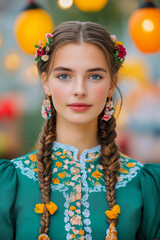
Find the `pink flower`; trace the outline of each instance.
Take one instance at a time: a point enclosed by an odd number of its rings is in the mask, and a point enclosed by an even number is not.
[[[38,56],[43,56],[45,54],[45,50],[41,48],[38,48],[36,53],[37,53]]]
[[[52,34],[48,33],[46,34],[46,38],[48,41],[48,37],[52,38],[54,36]]]
[[[121,45],[119,45],[119,53],[118,57],[123,58],[126,56],[126,49]]]
[[[104,120],[108,120],[112,117],[109,115],[105,114],[105,116],[101,119]]]

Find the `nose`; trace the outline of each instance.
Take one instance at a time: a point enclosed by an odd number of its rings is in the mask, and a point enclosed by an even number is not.
[[[73,91],[73,95],[77,97],[83,97],[87,96],[87,91],[85,81],[81,78],[77,79],[76,79],[74,84]]]

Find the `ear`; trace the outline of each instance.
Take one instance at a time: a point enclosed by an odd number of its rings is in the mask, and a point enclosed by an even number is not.
[[[47,75],[44,71],[41,75],[41,79],[43,88],[45,93],[46,93],[47,96],[51,96],[51,93],[48,82]]]
[[[116,74],[113,79],[113,81],[111,79],[111,81],[108,93],[108,97],[111,97],[113,94],[115,90],[117,83],[118,79],[118,75]],[[114,83],[112,82],[114,81]]]

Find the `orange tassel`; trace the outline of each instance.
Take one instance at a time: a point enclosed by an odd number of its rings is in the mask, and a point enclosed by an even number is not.
[[[117,237],[117,231],[115,225],[115,223],[111,223],[107,232],[108,232],[105,240],[118,240]]]

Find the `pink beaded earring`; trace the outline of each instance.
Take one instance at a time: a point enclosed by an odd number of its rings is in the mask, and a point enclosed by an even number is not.
[[[109,96],[109,100],[106,102],[106,103],[104,116],[103,116],[102,120],[107,121],[110,119],[111,119],[112,116],[115,111],[113,105],[113,103],[110,99],[111,99]]]
[[[43,102],[41,113],[43,118],[45,119],[49,119],[48,120],[51,118],[51,104],[49,98],[49,96],[46,97],[49,99],[45,99]]]

